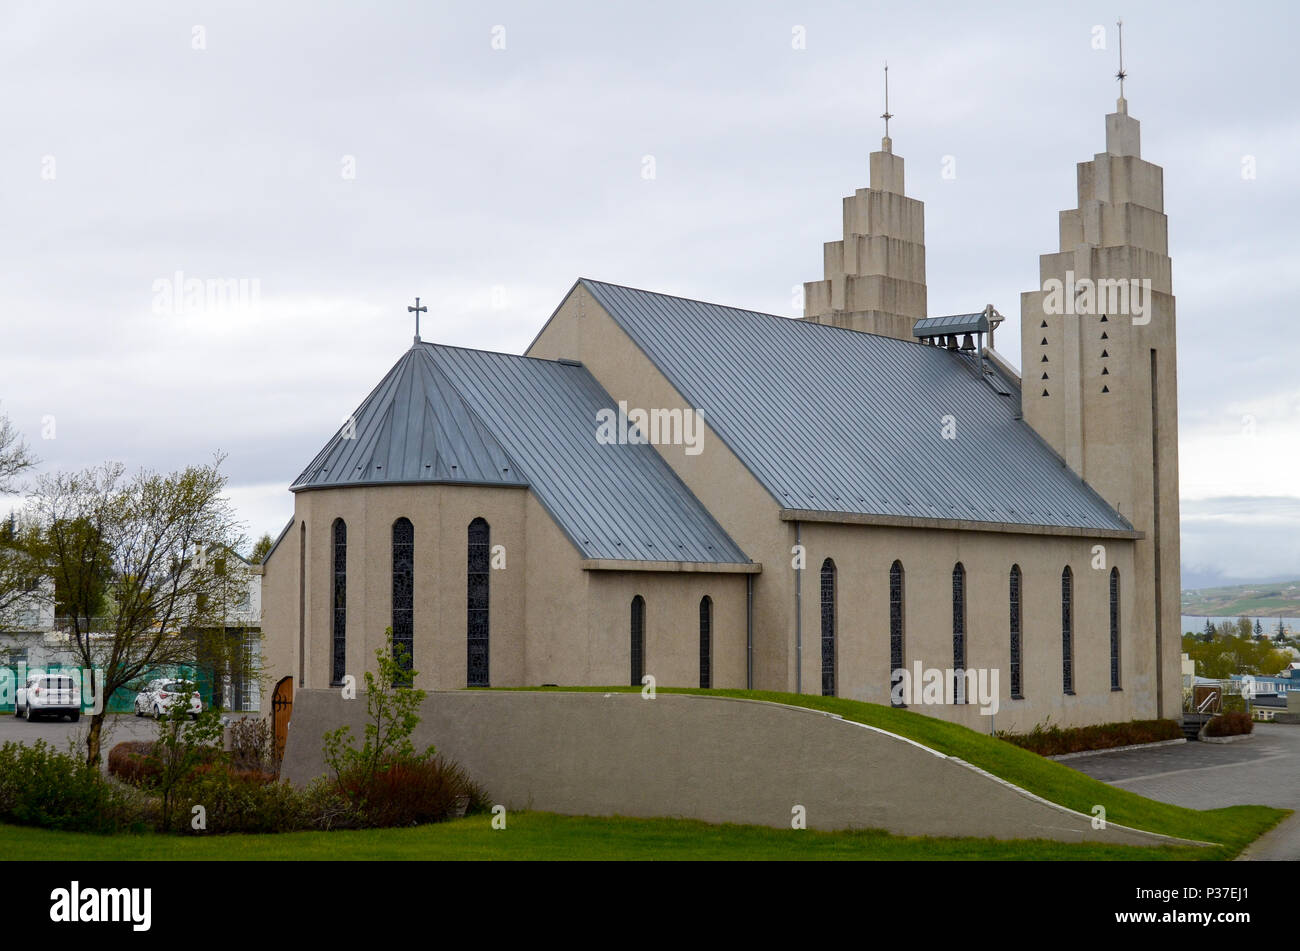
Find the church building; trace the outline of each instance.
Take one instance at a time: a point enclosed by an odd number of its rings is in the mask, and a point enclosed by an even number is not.
[[[1077,207],[1060,213],[1060,249],[1040,256],[1040,286],[1021,295],[1020,372],[993,345],[1001,315],[979,303],[960,316],[927,315],[923,203],[905,194],[904,163],[887,135],[870,158],[870,185],[843,199],[843,238],[825,244],[825,277],[805,285],[805,316],[792,319],[582,278],[575,283],[522,356],[415,341],[294,482],[295,515],[264,562],[263,619],[268,674],[283,687],[327,688],[371,669],[388,627],[411,655],[418,687],[434,690],[535,685],[656,685],[792,691],[898,704],[986,731],[1181,716],[1175,317],[1161,169],[1140,157],[1139,126],[1122,98],[1105,123],[1105,150],[1078,166]],[[926,702],[909,683],[932,669],[980,672],[997,691],[994,717],[972,686],[943,703]]]

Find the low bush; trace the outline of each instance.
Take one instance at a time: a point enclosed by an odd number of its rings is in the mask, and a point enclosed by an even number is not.
[[[1027,734],[998,733],[999,738],[1043,756],[1053,756],[1182,738],[1181,726],[1175,720],[1162,719],[1158,720],[1138,720],[1071,728],[1038,724]]]
[[[230,728],[230,758],[239,769],[252,770],[278,775],[279,765],[275,758],[275,748],[270,727],[267,720],[250,717],[244,717],[235,721]]]
[[[1219,715],[1211,719],[1205,727],[1206,736],[1220,737],[1247,734],[1251,733],[1253,729],[1253,721],[1247,713],[1239,711],[1231,711]]]
[[[108,758],[108,774],[134,786],[148,787],[155,783],[160,769],[154,753],[154,743],[149,741],[125,741],[117,743],[110,751]]]
[[[0,747],[0,822],[67,831],[106,833],[143,829],[144,813],[140,797],[127,788],[110,781],[78,755],[59,752],[43,740],[30,745],[9,742]]]
[[[440,756],[389,758],[370,776],[360,767],[343,772],[336,780],[344,798],[352,804],[360,823],[367,827],[400,827],[442,821],[487,808],[486,795],[468,777],[460,766]]]
[[[170,831],[185,834],[274,833],[288,832],[317,827],[311,812],[311,802],[301,793],[288,784],[258,771],[233,769],[219,764],[199,768],[181,785],[176,794],[177,807],[170,821]],[[197,822],[196,806],[202,806],[202,823]]]

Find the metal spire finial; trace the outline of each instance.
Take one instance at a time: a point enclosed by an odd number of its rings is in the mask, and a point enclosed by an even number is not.
[[[415,306],[408,306],[408,313],[415,313],[416,325],[414,341],[417,343],[421,342],[419,327],[420,313],[427,312],[428,308],[420,305],[420,297],[415,297]]]
[[[889,120],[894,116],[889,112],[888,99],[888,65],[886,60],[884,67],[885,105],[885,111],[881,116],[885,121],[885,138],[889,139]]]
[[[1117,19],[1119,62],[1119,68],[1116,77],[1120,84],[1120,100],[1124,99],[1124,84],[1127,74],[1124,68],[1123,56],[1122,29],[1123,24],[1122,19]]]

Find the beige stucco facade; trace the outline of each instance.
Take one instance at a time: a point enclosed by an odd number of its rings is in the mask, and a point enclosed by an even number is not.
[[[630,644],[627,635],[631,600],[639,595],[646,601],[645,669],[666,683],[691,685],[699,678],[698,606],[704,596],[713,600],[713,686],[745,687],[746,573],[688,570],[624,570],[589,567],[533,495],[521,488],[437,485],[302,490],[295,495],[295,520],[265,565],[263,594],[268,637],[267,666],[274,680],[291,675],[299,687],[318,688],[331,685],[332,526],[337,518],[347,524],[346,669],[360,683],[392,622],[392,525],[402,517],[414,525],[413,666],[421,689],[453,689],[467,686],[467,533],[470,522],[481,517],[489,523],[496,567],[490,572],[490,682],[492,686],[622,684],[629,682]]]

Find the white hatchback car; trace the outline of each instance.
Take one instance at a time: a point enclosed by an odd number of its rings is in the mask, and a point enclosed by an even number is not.
[[[196,687],[192,682],[176,679],[160,679],[152,681],[137,694],[134,703],[135,716],[149,715],[156,719],[160,719],[168,714],[177,702],[187,703],[190,717],[197,717],[203,708],[201,697]],[[188,701],[184,700],[188,694]]]
[[[16,691],[15,715],[26,718],[29,723],[41,717],[49,716],[59,718],[67,714],[74,723],[79,720],[81,712],[81,701],[79,684],[68,674],[51,673],[30,675],[25,685]]]

